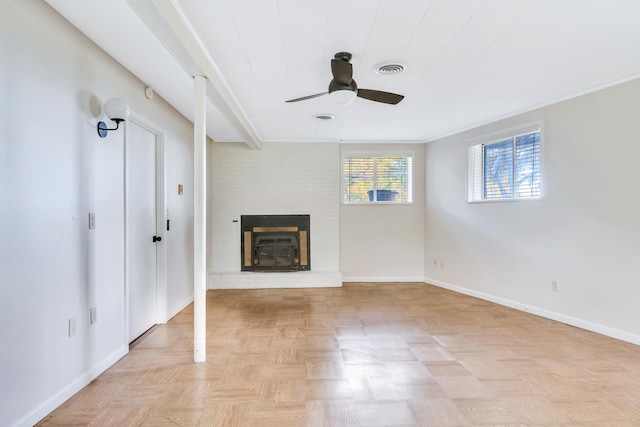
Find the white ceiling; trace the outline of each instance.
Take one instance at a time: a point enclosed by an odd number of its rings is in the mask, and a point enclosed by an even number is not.
[[[205,74],[211,83],[209,89],[208,134],[217,141],[254,140],[250,145],[257,148],[264,141],[427,141],[640,76],[640,0],[209,0],[45,0],[55,9],[190,119],[193,115],[193,74]],[[394,106],[359,99],[347,106],[334,105],[328,96],[286,105],[285,100],[325,91],[331,78],[330,60],[339,50],[353,53],[354,78],[360,87],[404,94],[406,99]],[[384,61],[403,62],[408,69],[401,75],[383,76],[372,72],[374,65]],[[335,113],[334,121],[320,121],[312,117],[318,113]],[[185,33],[175,33],[177,26],[184,24]]]

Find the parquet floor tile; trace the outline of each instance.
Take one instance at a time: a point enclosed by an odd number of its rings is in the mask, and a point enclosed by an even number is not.
[[[130,353],[44,419],[39,426],[133,426],[298,427],[515,426],[614,427],[640,426],[640,347],[429,285],[393,283],[382,284],[362,283],[327,289],[286,289],[209,291],[207,301],[207,362],[193,364],[193,306],[189,306],[165,325],[158,326],[132,349]]]

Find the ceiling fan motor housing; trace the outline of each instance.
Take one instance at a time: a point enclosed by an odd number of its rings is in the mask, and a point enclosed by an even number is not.
[[[334,79],[333,78],[329,84],[328,91],[328,93],[331,93],[337,90],[349,90],[355,92],[357,92],[357,86],[356,81],[352,79],[350,83],[347,85],[341,84],[343,83],[338,82]]]
[[[334,59],[338,60],[342,60],[349,63],[352,58],[352,54],[348,52],[339,52],[334,55]]]

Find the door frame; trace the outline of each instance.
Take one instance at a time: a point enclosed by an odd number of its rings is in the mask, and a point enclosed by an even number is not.
[[[164,133],[142,119],[131,115],[130,119],[125,124],[125,134],[123,148],[124,166],[123,170],[124,178],[124,193],[125,197],[124,206],[125,258],[124,299],[125,303],[124,312],[125,320],[124,324],[125,328],[124,334],[126,347],[135,337],[129,337],[129,311],[130,307],[129,300],[129,247],[130,235],[128,227],[130,222],[129,217],[129,178],[127,174],[128,163],[127,152],[127,145],[130,141],[129,122],[131,122],[156,136],[156,172],[155,176],[156,188],[156,235],[162,237],[161,243],[156,245],[156,324],[162,324],[167,322],[167,244],[166,222],[165,141]]]

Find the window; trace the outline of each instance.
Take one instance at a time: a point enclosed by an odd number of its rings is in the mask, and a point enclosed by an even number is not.
[[[468,201],[472,202],[492,200],[517,199],[532,199],[541,197],[541,184],[540,125],[530,129],[525,129],[510,136],[492,140],[484,143],[471,143],[468,150],[469,160],[469,170]]]
[[[368,203],[412,203],[413,154],[395,154],[383,156],[343,153],[343,203],[347,204]]]

